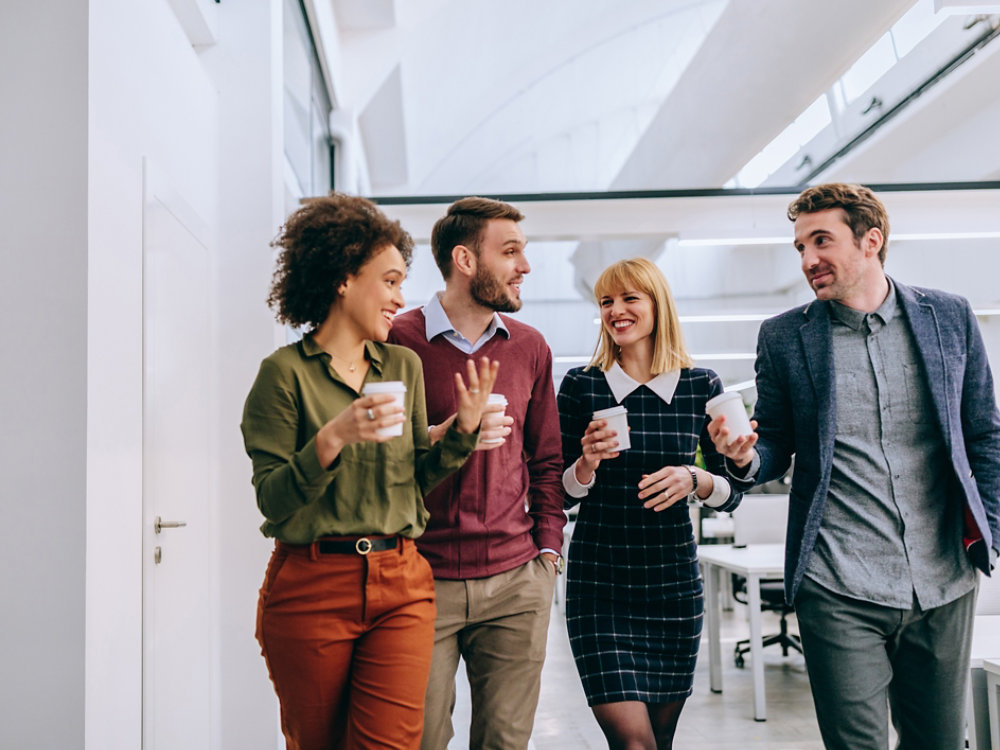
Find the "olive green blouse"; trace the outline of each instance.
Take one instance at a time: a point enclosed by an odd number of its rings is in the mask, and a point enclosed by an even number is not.
[[[261,528],[264,535],[295,544],[307,544],[323,536],[399,534],[414,539],[424,531],[428,516],[422,497],[434,486],[464,463],[475,447],[478,434],[462,434],[453,427],[431,448],[428,437],[423,373],[419,356],[402,346],[366,341],[366,355],[371,365],[365,382],[402,380],[406,385],[405,408],[410,420],[404,423],[403,435],[382,443],[360,442],[346,445],[330,467],[320,465],[314,440],[319,429],[360,397],[333,369],[330,356],[308,334],[300,341],[280,348],[263,361],[245,404],[241,426],[247,451],[252,460],[257,503],[266,520]],[[453,387],[450,382],[437,387]]]

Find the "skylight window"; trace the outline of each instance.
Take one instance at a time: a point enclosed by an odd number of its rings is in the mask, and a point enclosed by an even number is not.
[[[935,14],[932,0],[920,0],[882,37],[857,61],[838,82],[836,86],[844,102],[848,104],[860,96],[940,25],[948,18],[945,14]]]
[[[935,13],[933,0],[920,0],[892,27],[891,31],[897,59],[903,58],[940,25],[946,21],[948,17],[945,13]]]
[[[911,52],[948,18],[945,13],[935,13],[934,0],[919,0],[898,22],[862,55],[834,85],[827,95],[820,97],[737,173],[725,186],[749,188],[757,187],[789,160],[807,143],[832,121],[830,108],[831,102],[839,115],[855,100],[862,95],[904,57]]]
[[[840,80],[839,84],[843,90],[844,98],[848,104],[861,95],[889,70],[896,63],[896,56],[892,41],[891,32],[887,32],[866,52],[851,67]]]
[[[832,121],[826,94],[818,98],[746,165],[740,171],[735,177],[735,184],[740,187],[749,188],[757,187],[771,174],[787,161],[800,149]]]

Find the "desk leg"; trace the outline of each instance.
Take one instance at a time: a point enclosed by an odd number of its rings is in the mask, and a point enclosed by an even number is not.
[[[986,679],[988,699],[988,710],[991,742],[994,749],[1000,748],[1000,676],[991,671],[986,674]]]
[[[989,750],[990,746],[986,678],[984,670],[980,668],[970,668],[967,692],[967,744],[968,750]]]
[[[750,622],[750,634],[751,660],[754,700],[754,716],[756,721],[766,721],[766,701],[764,689],[764,675],[760,586],[760,576],[752,574],[747,578],[749,616]]]
[[[705,585],[705,620],[708,633],[710,684],[711,692],[722,693],[721,653],[720,638],[720,613],[718,595],[719,591],[720,571],[719,567],[713,564],[703,563],[703,569]]]

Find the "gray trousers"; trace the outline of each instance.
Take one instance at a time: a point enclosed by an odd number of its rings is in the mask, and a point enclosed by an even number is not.
[[[888,725],[890,711],[900,750],[958,750],[964,747],[966,711],[965,706],[976,589],[950,603],[927,611],[916,609],[902,610],[852,599],[832,592],[806,577],[796,595],[795,606],[819,727],[827,750],[887,750],[889,742]]]

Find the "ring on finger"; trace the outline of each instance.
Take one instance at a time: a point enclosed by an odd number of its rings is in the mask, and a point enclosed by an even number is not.
[[[478,388],[470,388],[469,391],[470,394],[477,394],[480,392]]]
[[[366,412],[367,419],[370,421],[375,421],[376,417],[374,412],[372,408],[368,408]]]

